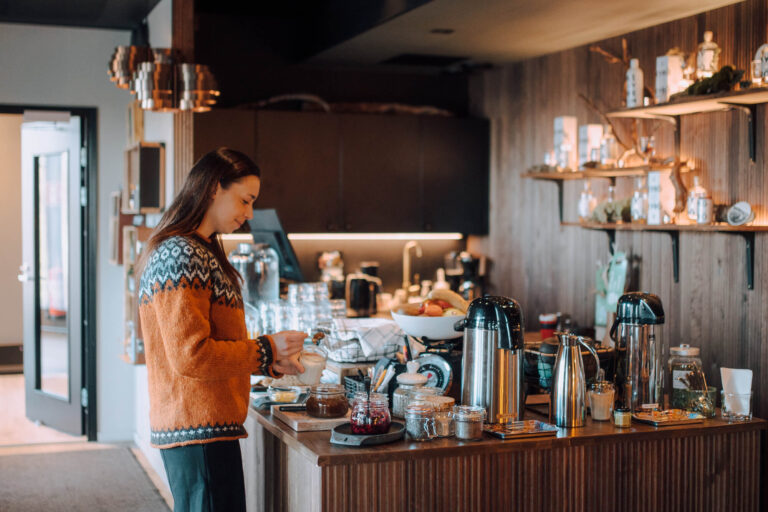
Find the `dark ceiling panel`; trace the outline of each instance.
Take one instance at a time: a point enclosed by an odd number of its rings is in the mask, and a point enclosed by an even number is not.
[[[136,28],[140,23],[159,2],[159,0],[0,0],[0,22],[101,28],[130,30]]]

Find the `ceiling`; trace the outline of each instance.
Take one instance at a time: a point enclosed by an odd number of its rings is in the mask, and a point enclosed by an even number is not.
[[[499,64],[555,52],[652,26],[738,2],[732,0],[589,0],[433,0],[405,12],[343,42],[314,55],[309,62],[360,65],[377,64],[402,54],[461,57],[477,62]],[[431,33],[435,29],[452,29],[453,33]]]
[[[160,0],[0,0],[0,22],[7,23],[23,23],[130,30],[136,28]]]

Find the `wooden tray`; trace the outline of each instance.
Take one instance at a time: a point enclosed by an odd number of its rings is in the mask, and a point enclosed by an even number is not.
[[[324,431],[331,430],[336,426],[344,423],[349,422],[350,412],[349,410],[344,417],[327,419],[325,418],[315,418],[308,415],[306,411],[285,411],[281,410],[282,405],[273,405],[271,408],[271,414],[276,418],[288,425],[292,429],[298,432],[313,431]]]
[[[550,424],[535,420],[520,421],[498,424],[485,424],[484,431],[489,434],[504,439],[517,439],[537,437],[548,437],[557,435],[558,428]]]
[[[673,418],[662,416],[654,418],[650,413],[636,413],[632,415],[632,419],[639,422],[649,424],[657,427],[677,425],[681,425],[699,423],[703,422],[704,416],[700,414],[690,412],[683,418]]]

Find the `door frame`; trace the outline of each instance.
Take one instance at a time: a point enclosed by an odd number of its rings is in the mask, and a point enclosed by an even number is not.
[[[81,270],[82,280],[81,300],[82,314],[82,333],[81,378],[82,386],[86,390],[87,402],[81,401],[83,433],[89,441],[97,441],[97,350],[96,291],[97,281],[98,196],[97,107],[68,107],[64,106],[0,104],[0,114],[23,114],[25,110],[66,111],[81,118],[81,143],[86,149],[86,162],[82,185],[86,191],[86,201],[82,218],[83,238]]]

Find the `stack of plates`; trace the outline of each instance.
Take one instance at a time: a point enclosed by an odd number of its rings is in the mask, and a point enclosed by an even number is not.
[[[110,59],[108,73],[110,77],[110,81],[115,82],[116,86],[122,89],[130,89],[132,78],[140,63],[150,61],[151,57],[150,47],[140,46],[117,46]]]
[[[202,112],[209,111],[216,102],[216,97],[220,95],[217,84],[207,65],[191,64],[179,64],[177,67],[178,93],[179,97],[178,106],[179,110],[190,110],[196,112]]]

